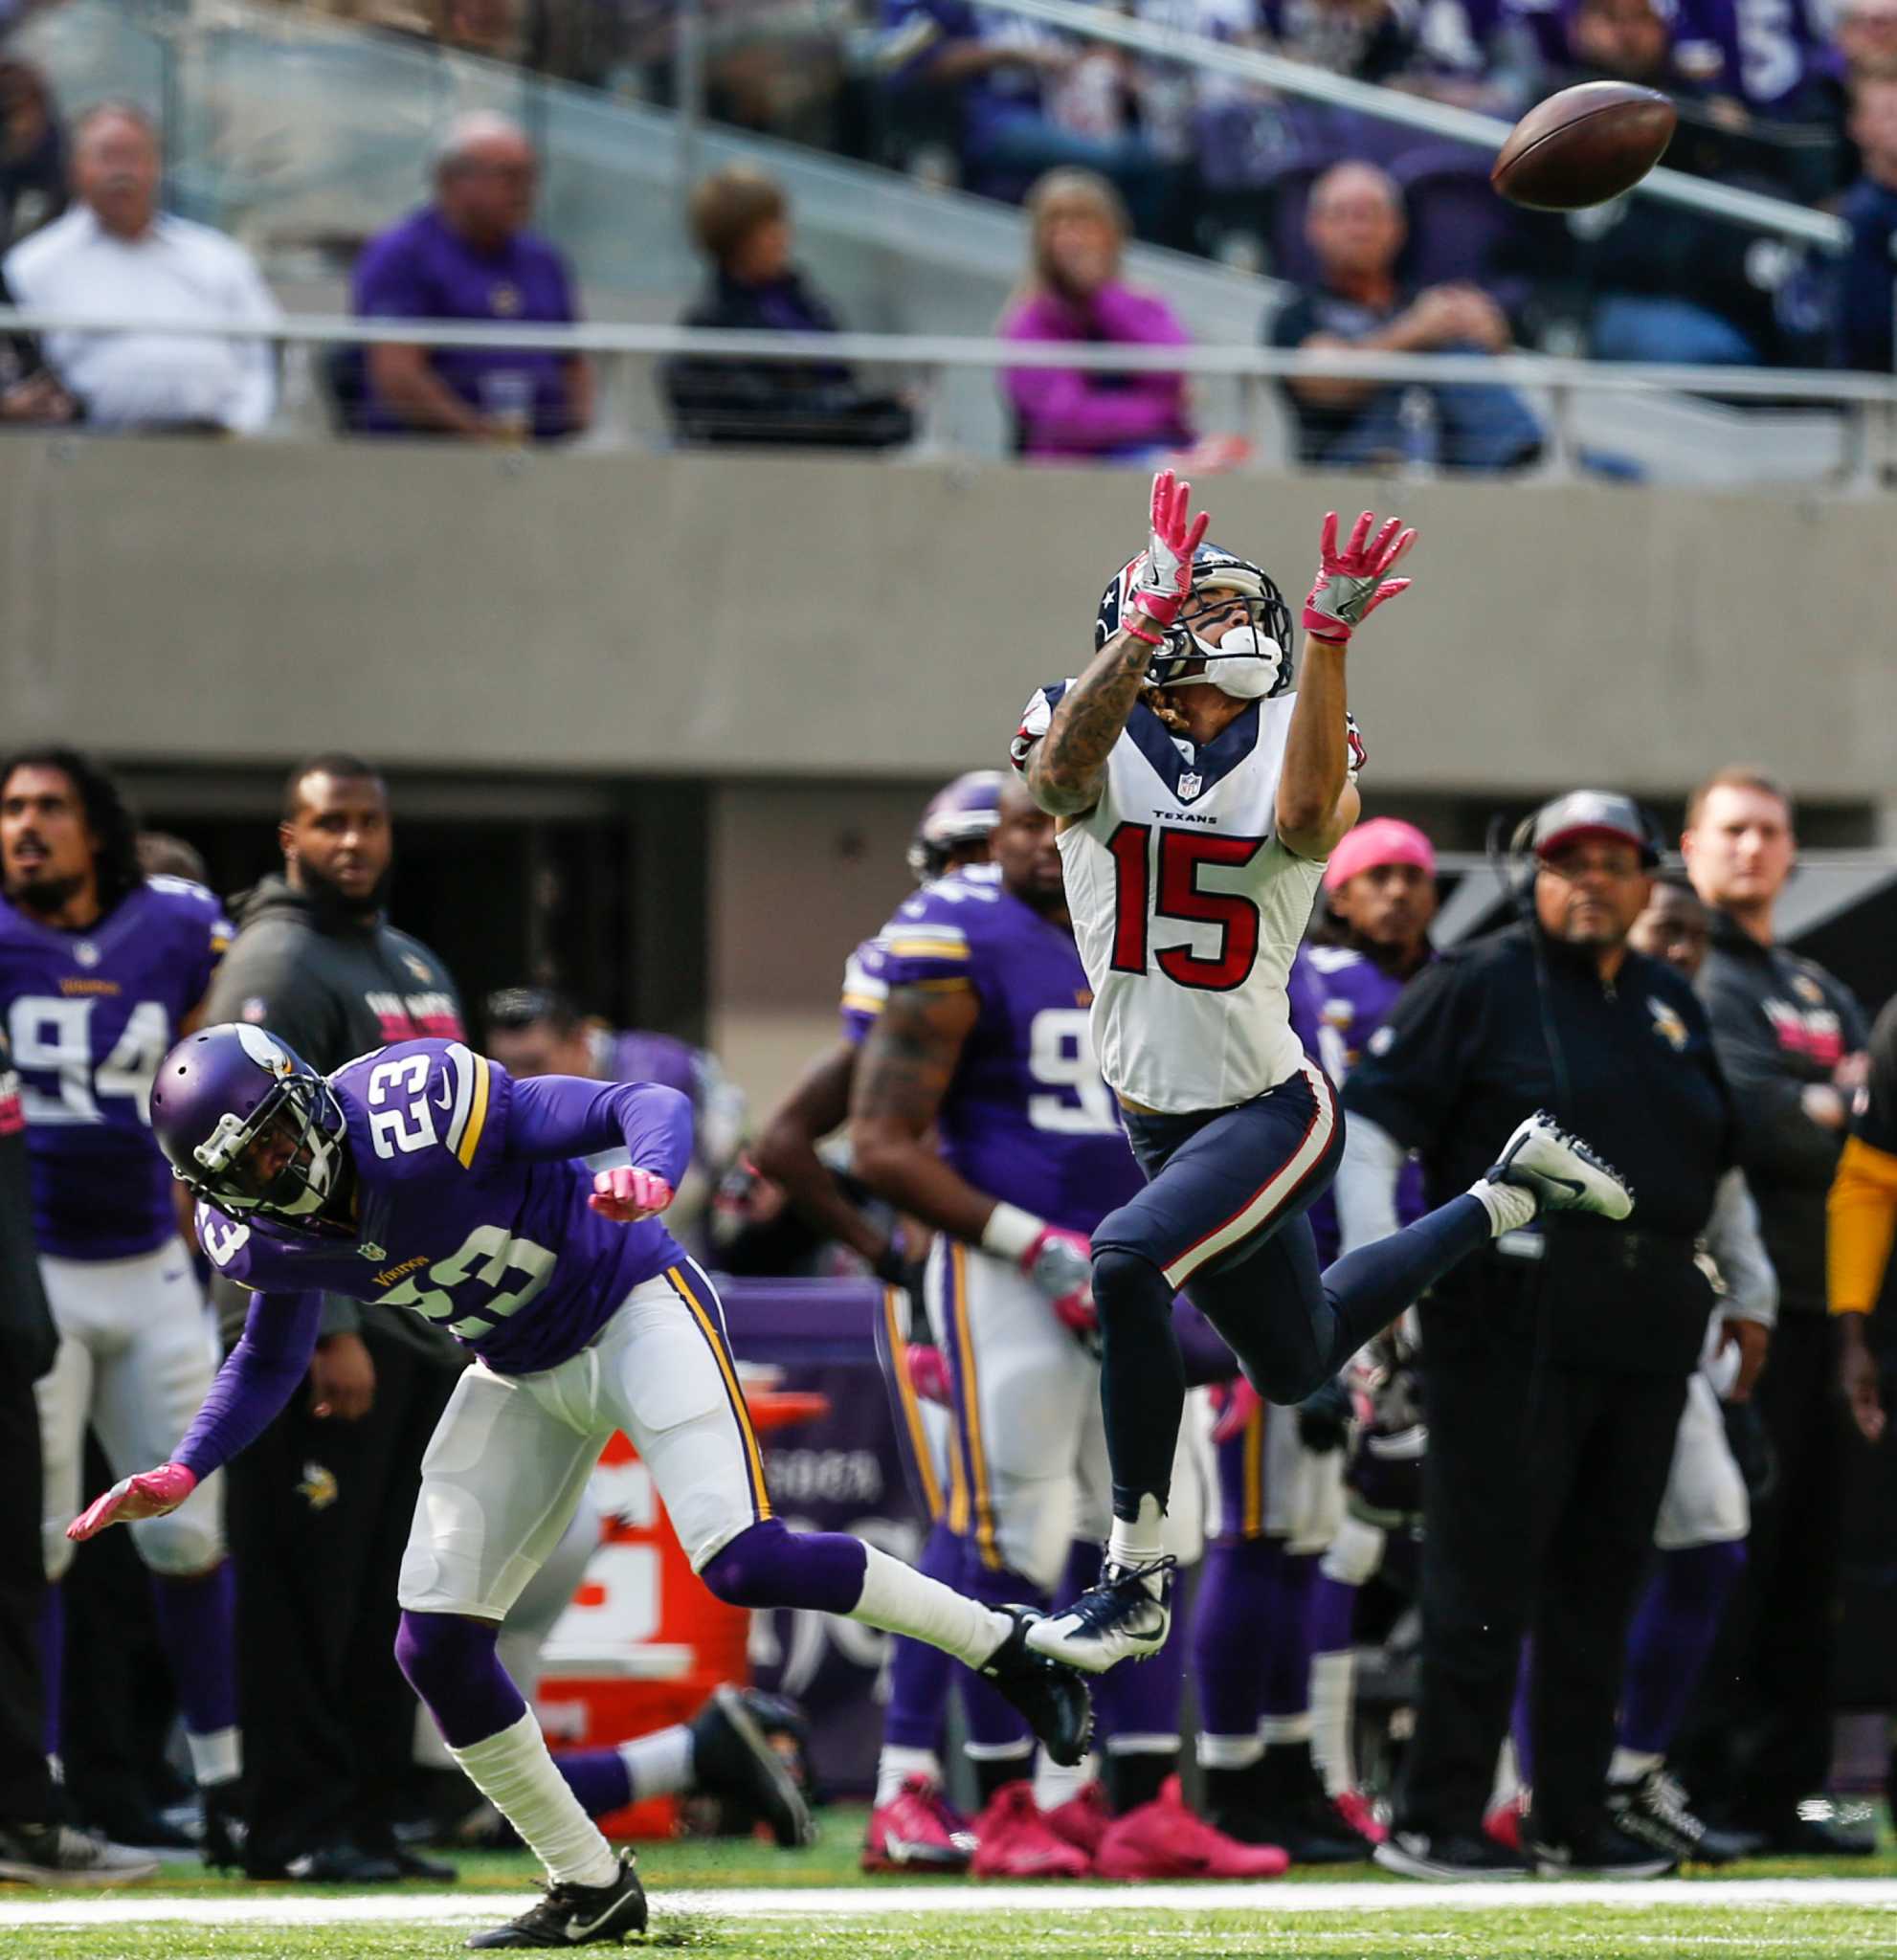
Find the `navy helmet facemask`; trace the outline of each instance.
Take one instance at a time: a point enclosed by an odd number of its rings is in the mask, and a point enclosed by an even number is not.
[[[1291,682],[1291,614],[1281,591],[1263,568],[1208,543],[1200,545],[1194,558],[1192,595],[1149,659],[1146,676],[1149,684],[1161,688],[1205,682],[1239,700],[1262,699],[1287,691]],[[1122,568],[1104,593],[1096,621],[1096,648],[1103,645],[1123,628],[1142,560],[1137,558]],[[1214,609],[1237,604],[1243,607],[1244,619],[1233,621],[1216,645],[1200,637],[1193,628]],[[1184,668],[1203,661],[1203,671],[1187,673]]]

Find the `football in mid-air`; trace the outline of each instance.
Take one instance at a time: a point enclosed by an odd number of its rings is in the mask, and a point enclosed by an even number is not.
[[[1634,84],[1602,80],[1572,86],[1541,101],[1522,118],[1502,146],[1491,170],[1491,183],[1501,195],[1519,206],[1541,211],[1571,211],[1604,203],[1631,189],[1654,167],[1667,147],[1677,124],[1677,112],[1666,95]]]

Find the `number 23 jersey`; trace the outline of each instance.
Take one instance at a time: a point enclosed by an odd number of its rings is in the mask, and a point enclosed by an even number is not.
[[[149,1132],[149,1092],[158,1066],[206,992],[233,932],[219,902],[208,890],[189,880],[160,876],[139,884],[90,928],[73,931],[48,927],[0,900],[0,989],[26,1115],[35,1236],[41,1253],[80,1259],[120,1258],[150,1252],[176,1235],[172,1174]]]
[[[302,1235],[267,1218],[239,1223],[201,1202],[195,1214],[200,1243],[220,1273],[256,1292],[291,1293],[319,1290],[411,1310],[437,1324],[498,1370],[517,1375],[550,1369],[586,1348],[636,1285],[673,1269],[691,1293],[699,1290],[680,1246],[656,1219],[618,1226],[588,1208],[593,1175],[580,1160],[517,1154],[509,1136],[515,1084],[505,1069],[458,1043],[422,1039],[399,1043],[350,1062],[327,1079],[343,1109],[357,1183],[357,1237]]]
[[[1131,1198],[1144,1185],[1088,1037],[1088,980],[1071,934],[1005,890],[994,867],[973,867],[933,882],[902,905],[875,943],[880,977],[891,995],[903,988],[972,991],[979,1008],[938,1113],[937,1127],[944,1158],[971,1185],[1066,1229],[1089,1234],[1106,1214]]]
[[[1277,839],[1275,808],[1295,695],[1253,702],[1216,739],[1201,746],[1176,736],[1141,702],[1109,754],[1103,794],[1093,810],[1068,823],[1058,838],[1077,940],[1093,989],[1092,1037],[1106,1080],[1120,1095],[1147,1109],[1170,1114],[1236,1106],[1297,1074],[1306,1058],[1289,1017],[1287,980],[1321,882],[1323,863],[1297,856]],[[1012,747],[1022,770],[1068,684],[1045,686],[1031,699]],[[1349,733],[1351,773],[1362,764],[1362,745],[1352,722]]]

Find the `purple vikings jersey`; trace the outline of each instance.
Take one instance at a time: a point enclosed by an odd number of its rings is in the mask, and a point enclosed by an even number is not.
[[[41,1252],[80,1260],[118,1258],[148,1253],[177,1234],[170,1169],[150,1135],[148,1101],[154,1072],[203,998],[233,933],[219,902],[208,890],[186,880],[158,876],[136,887],[88,931],[45,927],[0,901],[0,990],[27,1117],[34,1228]]]
[[[285,1294],[317,1290],[410,1309],[441,1325],[499,1372],[521,1374],[548,1370],[585,1348],[636,1285],[684,1262],[681,1249],[657,1220],[618,1226],[589,1210],[592,1177],[577,1160],[526,1159],[509,1152],[509,1132],[517,1086],[505,1070],[458,1043],[428,1039],[398,1043],[348,1063],[328,1079],[343,1109],[357,1185],[359,1232],[355,1240],[312,1237],[262,1217],[240,1223],[201,1203],[196,1213],[204,1251],[223,1275],[256,1291]]]
[[[1789,100],[1800,89],[1824,45],[1824,35],[1817,27],[1810,0],[1681,0],[1675,18],[1676,60],[1681,69],[1710,92],[1735,96],[1753,111],[1768,116],[1795,106]]]
[[[1000,1196],[1058,1226],[1086,1234],[1145,1185],[1121,1127],[1116,1104],[1099,1071],[1088,1035],[1089,985],[1072,936],[1005,890],[996,868],[979,865],[940,880],[904,902],[879,938],[887,989],[968,987],[976,993],[980,1009],[937,1117],[943,1157],[976,1190]]]
[[[864,1041],[887,1000],[888,985],[886,977],[887,954],[875,939],[862,941],[847,960],[838,1012],[843,1038],[858,1048]]]
[[[1399,997],[1407,982],[1390,976],[1365,956],[1351,949],[1306,944],[1296,956],[1289,984],[1292,1027],[1309,1055],[1339,1087]],[[1328,1191],[1308,1212],[1322,1262],[1328,1264],[1339,1255],[1339,1231],[1333,1195]],[[1426,1211],[1420,1164],[1408,1162],[1399,1175],[1395,1210],[1400,1224],[1412,1222]]]

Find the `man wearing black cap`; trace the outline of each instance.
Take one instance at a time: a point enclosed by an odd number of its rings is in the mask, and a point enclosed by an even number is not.
[[[1733,1149],[1730,1106],[1703,1009],[1679,974],[1628,947],[1627,933],[1646,903],[1659,853],[1652,828],[1631,798],[1579,791],[1544,806],[1521,839],[1534,860],[1520,924],[1439,959],[1408,989],[1345,1084],[1350,1131],[1337,1191],[1348,1239],[1391,1210],[1404,1150],[1420,1153],[1430,1201],[1464,1186],[1488,1139],[1539,1105],[1586,1135],[1636,1192],[1634,1222],[1550,1218],[1504,1237],[1436,1285],[1420,1308],[1430,1449],[1425,1471],[1422,1688],[1392,1838],[1375,1855],[1391,1870],[1432,1880],[1521,1877],[1528,1865],[1481,1832],[1526,1634],[1534,1637],[1530,1714],[1536,1784],[1525,1844],[1540,1871],[1647,1877],[1670,1862],[1610,1823],[1604,1798],[1628,1619],[1648,1557],[1680,1416],[1712,1301],[1694,1248]]]

